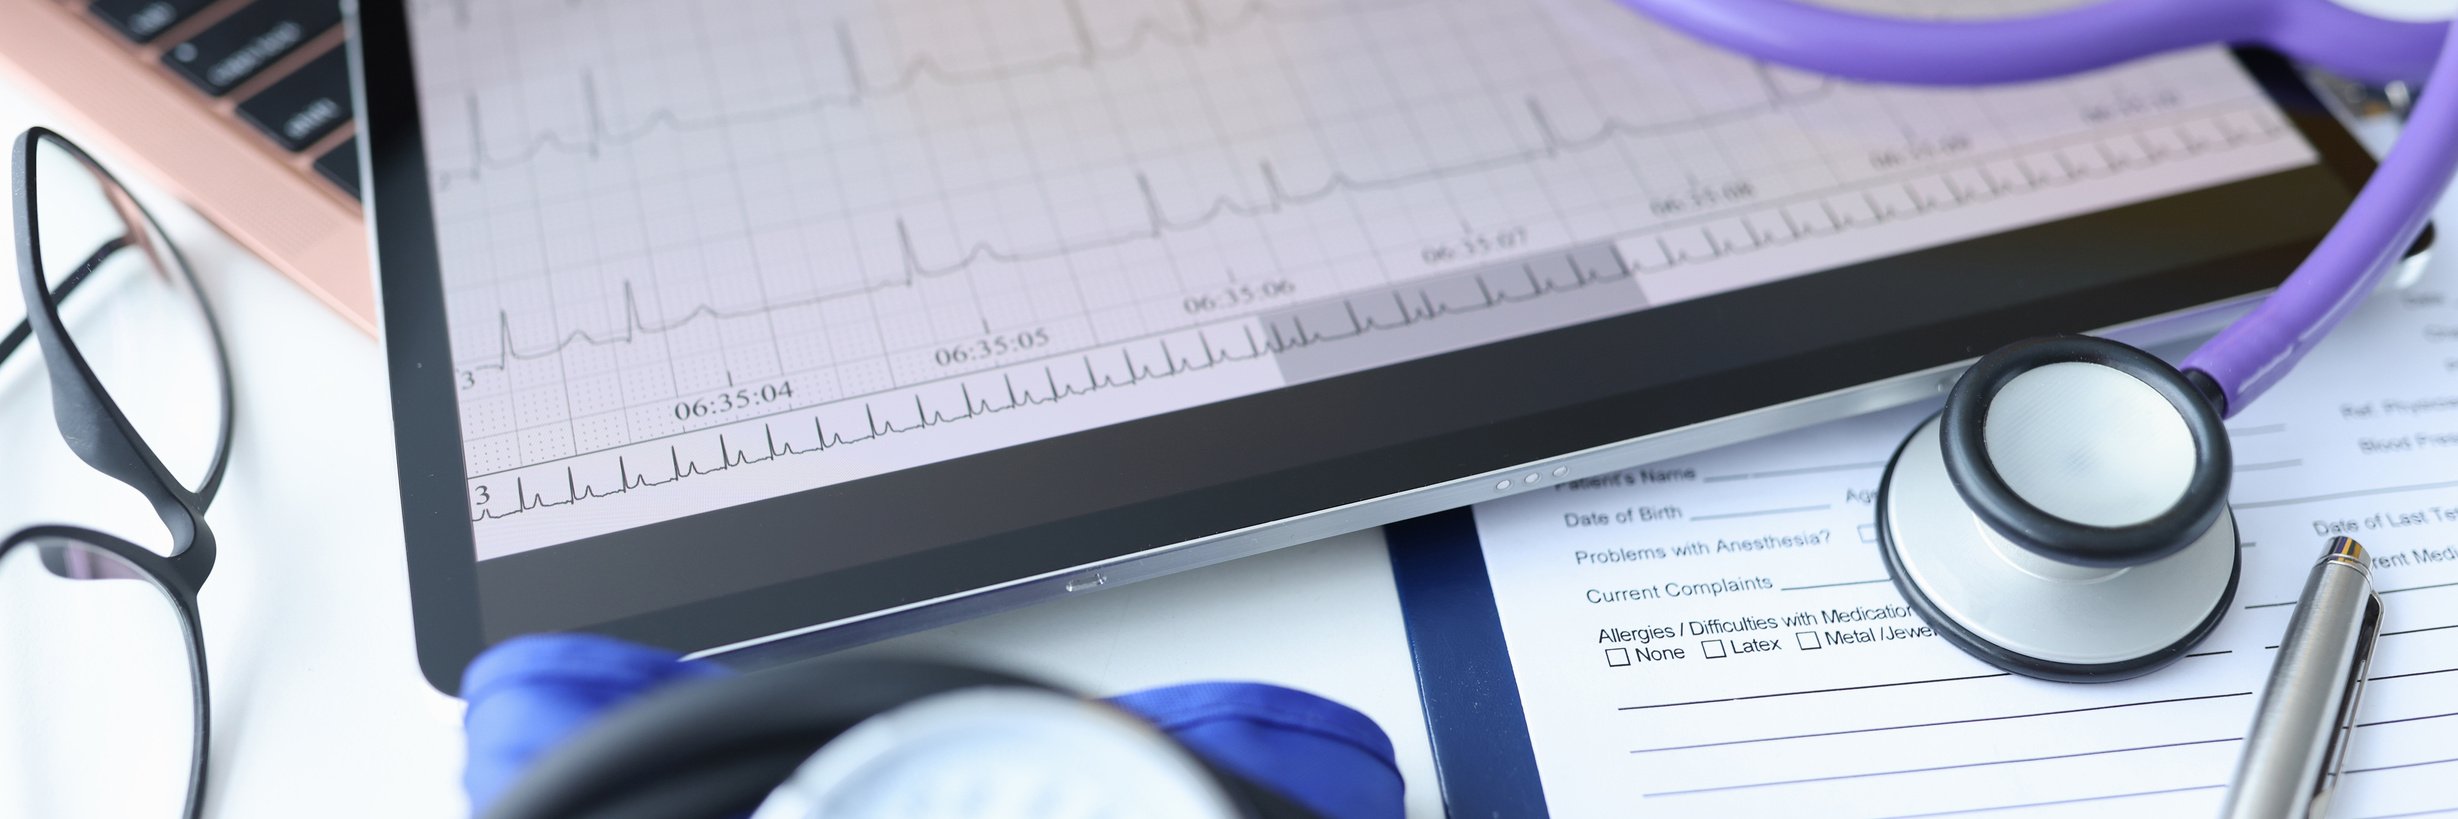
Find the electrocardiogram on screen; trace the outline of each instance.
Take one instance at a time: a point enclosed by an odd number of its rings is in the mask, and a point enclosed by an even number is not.
[[[2064,81],[1988,90],[1921,90],[1849,84],[1741,60],[1654,28],[1603,0],[916,0],[736,3],[414,0],[408,9],[477,556],[484,560],[1512,339],[2310,165],[2317,156],[2239,63],[2221,50],[2185,54]]]

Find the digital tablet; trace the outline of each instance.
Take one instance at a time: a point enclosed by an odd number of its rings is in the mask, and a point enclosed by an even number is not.
[[[2273,286],[2332,223],[2371,167],[2367,156],[2275,56],[2204,49],[2051,83],[1975,90],[1865,86],[1753,63],[1658,30],[1602,0],[1289,0],[767,3],[361,0],[357,44],[410,573],[423,667],[448,692],[476,651],[521,632],[586,629],[697,652],[850,642],[1246,554],[1930,395],[1961,361],[2023,336],[2129,325],[2136,337],[2211,329],[2210,315]]]

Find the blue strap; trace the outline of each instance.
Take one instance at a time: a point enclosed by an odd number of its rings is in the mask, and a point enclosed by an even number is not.
[[[725,675],[727,671],[712,664],[679,662],[674,653],[591,634],[525,636],[504,642],[481,655],[465,670],[462,693],[467,703],[464,725],[468,745],[464,784],[475,816],[481,814],[540,757],[577,733],[595,719],[652,690],[674,682]]]
[[[1277,791],[1324,816],[1341,818],[1398,817],[1404,815],[1403,785],[1391,740],[1369,717],[1349,707],[1309,693],[1262,683],[1205,682],[1155,688],[1114,697],[1110,702],[1148,720],[1209,761]]]
[[[1388,819],[1404,816],[1403,785],[1390,740],[1370,718],[1339,703],[1300,691],[1258,683],[1211,682],[1157,688],[1116,697],[1110,702],[1150,721],[1206,760],[1272,789],[1331,819]],[[533,635],[506,641],[480,656],[465,672],[463,694],[467,701],[468,766],[463,780],[475,814],[482,813],[540,757],[600,717],[653,690],[680,681],[730,674],[714,664],[680,661],[675,653],[592,635]]]

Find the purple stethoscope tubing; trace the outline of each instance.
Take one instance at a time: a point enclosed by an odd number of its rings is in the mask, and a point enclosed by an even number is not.
[[[2457,28],[2447,24],[2397,22],[2364,15],[2324,0],[2115,0],[2051,14],[1983,21],[1925,21],[1877,17],[1804,5],[1792,0],[1617,0],[1623,5],[1703,40],[1767,61],[1860,80],[1923,85],[1968,85],[2039,80],[2095,69],[2178,49],[2223,43],[2258,44],[2361,80],[2423,80],[2425,88],[2458,88]],[[2224,394],[2223,415],[2232,416],[2278,381],[2363,298],[2415,240],[2458,168],[2458,93],[2426,93],[2419,99],[2394,147],[2332,230],[2269,298],[2184,359],[2181,369],[2206,373]]]

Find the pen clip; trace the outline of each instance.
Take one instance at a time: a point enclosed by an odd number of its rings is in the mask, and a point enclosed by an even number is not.
[[[2322,771],[2306,815],[2315,817],[2327,815],[2328,805],[2344,765],[2362,695],[2369,673],[2369,665],[2382,624],[2383,606],[2379,593],[2371,593],[2368,600],[2347,679],[2342,682],[2344,694],[2322,766]]]

